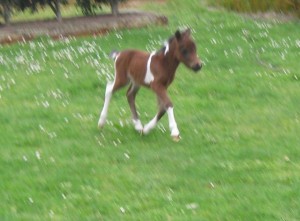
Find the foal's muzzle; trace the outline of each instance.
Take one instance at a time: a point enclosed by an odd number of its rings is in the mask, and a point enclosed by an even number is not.
[[[191,68],[196,72],[200,70],[201,70],[202,67],[202,63],[198,63]]]

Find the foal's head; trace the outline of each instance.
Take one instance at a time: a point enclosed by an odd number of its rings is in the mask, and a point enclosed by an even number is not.
[[[196,51],[196,46],[194,42],[191,37],[191,33],[190,29],[184,30],[186,31],[180,32],[178,29],[175,34],[175,38],[177,42],[177,45],[176,56],[179,61],[183,63],[189,68],[195,71],[199,71],[202,67],[202,63],[198,57]]]

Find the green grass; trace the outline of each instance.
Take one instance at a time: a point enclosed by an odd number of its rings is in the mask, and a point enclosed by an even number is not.
[[[174,0],[165,4],[149,5],[152,10],[161,12],[168,16],[170,23],[168,27],[153,26],[139,29],[117,31],[103,37],[82,38],[56,42],[44,37],[29,43],[0,47],[0,216],[1,220],[180,220],[252,220],[282,220],[291,221],[300,220],[300,144],[299,59],[300,53],[299,22],[282,23],[244,18],[232,13],[207,9],[196,0],[186,1]],[[106,127],[101,132],[97,128],[98,115],[102,106],[106,82],[113,77],[113,63],[105,56],[113,49],[137,48],[151,50],[160,48],[162,42],[181,26],[191,26],[200,56],[206,65],[198,75],[180,65],[174,84],[170,88],[169,92],[175,107],[175,116],[183,139],[175,144],[169,136],[167,117],[163,118],[157,128],[145,137],[135,132],[131,123],[129,108],[125,96],[126,88],[115,95],[111,103]],[[156,111],[156,97],[148,90],[140,90],[137,101],[141,119],[144,124],[154,116]]]

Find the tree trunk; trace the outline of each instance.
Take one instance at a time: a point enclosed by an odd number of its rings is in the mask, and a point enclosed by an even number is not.
[[[55,12],[57,21],[61,22],[62,20],[62,18],[60,6],[60,0],[55,0],[55,2],[56,14]]]
[[[114,16],[118,16],[119,12],[118,7],[118,2],[120,1],[116,0],[110,0],[111,9],[113,17]]]
[[[10,5],[8,1],[5,1],[3,4],[3,16],[5,23],[5,25],[9,25],[10,23],[11,13],[11,9]]]
[[[63,21],[62,20],[61,12],[60,7],[60,0],[52,0],[54,1],[48,0],[48,3],[53,12],[55,13],[56,19],[59,22]]]

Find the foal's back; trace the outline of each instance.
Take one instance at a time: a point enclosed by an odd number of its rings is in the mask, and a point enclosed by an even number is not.
[[[122,76],[127,78],[131,81],[132,81],[136,84],[141,85],[145,85],[144,82],[145,75],[147,67],[147,62],[150,55],[149,53],[143,51],[135,50],[126,50],[121,52],[120,52],[116,59],[116,69],[117,75],[122,75]]]

